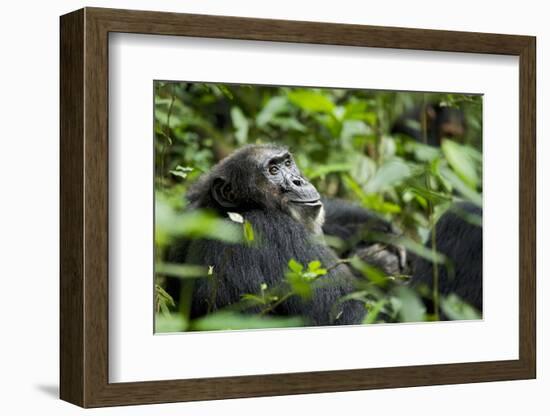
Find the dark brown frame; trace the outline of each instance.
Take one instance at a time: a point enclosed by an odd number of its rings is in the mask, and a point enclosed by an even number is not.
[[[61,128],[60,300],[60,395],[63,400],[85,407],[91,407],[341,391],[536,378],[535,286],[536,212],[535,174],[536,38],[525,36],[413,29],[230,17],[92,8],[86,8],[62,16],[60,22],[61,90],[60,94]],[[519,56],[520,74],[520,145],[520,190],[519,356],[517,360],[283,374],[126,383],[109,383],[108,377],[108,37],[109,32],[116,32],[356,46],[511,55]]]

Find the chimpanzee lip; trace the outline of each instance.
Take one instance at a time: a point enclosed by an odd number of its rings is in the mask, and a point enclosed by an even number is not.
[[[320,199],[316,199],[314,200],[290,200],[291,203],[304,205],[315,206],[322,204]]]

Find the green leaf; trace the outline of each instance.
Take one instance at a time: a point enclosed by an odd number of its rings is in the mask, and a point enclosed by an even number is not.
[[[283,130],[294,130],[302,133],[307,132],[307,127],[295,118],[293,117],[275,117],[271,119],[270,124],[279,128]]]
[[[260,128],[263,127],[269,123],[279,114],[287,111],[288,107],[288,101],[287,97],[283,96],[276,96],[269,99],[269,100],[257,115],[256,118],[256,123]]]
[[[298,262],[294,259],[290,259],[288,263],[289,269],[294,272],[297,273],[301,273],[303,270],[303,265]]]
[[[225,311],[210,314],[202,318],[192,321],[191,326],[191,330],[201,331],[224,330],[234,330],[253,329],[274,328],[299,327],[305,325],[304,319],[297,317],[276,317],[241,314]]]
[[[384,299],[380,299],[382,300],[378,300],[368,311],[367,314],[364,319],[363,324],[372,324],[376,323],[376,320],[380,312],[388,300]]]
[[[167,314],[161,313],[155,315],[155,333],[183,332],[187,329],[188,323],[182,315],[178,314]]]
[[[241,145],[245,144],[248,138],[249,124],[248,120],[245,116],[242,111],[239,107],[233,106],[230,113],[233,124],[235,131],[235,135],[237,142]]]
[[[219,90],[227,99],[232,100],[234,98],[232,93],[227,86],[226,86],[222,84],[216,84],[216,86]]]
[[[299,273],[289,272],[284,275],[290,285],[292,292],[301,297],[307,299],[311,298],[313,292],[312,283],[314,276],[307,277]]]
[[[319,177],[323,177],[331,173],[346,172],[350,171],[353,166],[349,163],[334,163],[332,164],[327,164],[315,166],[313,169],[308,169],[304,170],[307,177],[311,180]]]
[[[320,261],[316,260],[315,260],[308,263],[308,270],[310,271],[314,271],[320,268],[321,266],[322,265]]]
[[[250,243],[254,241],[254,233],[252,225],[248,220],[245,220],[243,224],[243,229],[244,237],[246,242]]]
[[[393,299],[397,306],[400,319],[403,322],[420,322],[425,320],[425,316],[426,310],[418,294],[409,288],[403,287],[398,287],[394,292],[395,297]]]
[[[361,120],[372,126],[376,125],[378,118],[376,112],[368,110],[369,104],[367,101],[361,101],[353,101],[345,105],[345,110],[342,118],[345,120]]]
[[[299,107],[304,110],[311,112],[331,113],[334,110],[335,106],[331,100],[321,93],[309,89],[307,90],[298,90],[289,92],[288,97],[291,103]]]
[[[156,310],[161,311],[165,314],[169,314],[169,308],[176,306],[174,301],[171,295],[167,292],[159,285],[155,283],[155,294]]]
[[[365,207],[384,214],[395,214],[401,212],[401,208],[399,205],[385,201],[382,195],[374,193],[372,194],[366,194],[360,185],[349,175],[344,175],[342,178],[347,187],[359,198],[363,206]]]
[[[204,238],[234,243],[243,242],[243,234],[240,225],[231,221],[231,220],[219,218],[215,212],[204,210],[195,210],[179,214],[160,198],[156,198],[155,205],[155,241],[159,244],[164,245],[170,238],[179,237],[186,237],[192,239],[197,239]]]
[[[474,190],[466,184],[465,184],[463,180],[450,169],[444,166],[440,168],[442,177],[446,179],[460,194],[471,202],[481,207],[483,202],[482,195]]]
[[[467,185],[473,189],[477,189],[480,179],[476,169],[476,164],[471,151],[465,149],[466,147],[450,140],[443,140],[441,148],[448,162],[456,173]]]
[[[411,185],[411,186],[405,188],[404,192],[410,192],[416,196],[419,196],[425,200],[429,201],[436,205],[439,204],[446,203],[452,200],[452,198],[450,195],[430,190],[429,189]]]
[[[204,277],[208,275],[208,268],[203,266],[188,264],[162,263],[156,263],[155,266],[155,273],[167,276],[180,278],[184,279]]]
[[[452,320],[477,320],[481,319],[481,314],[475,308],[470,305],[466,303],[455,294],[452,294],[448,296],[443,298],[440,300],[441,308],[447,317]]]
[[[365,187],[365,192],[370,193],[377,193],[400,183],[411,175],[411,169],[406,163],[398,159],[394,159],[385,163],[378,169],[373,178],[368,181]]]
[[[357,256],[352,256],[350,263],[353,268],[361,273],[365,277],[374,284],[381,287],[385,287],[389,283],[389,279],[387,277],[382,271],[375,267],[370,265],[366,262],[362,260]]]
[[[421,143],[409,141],[405,145],[405,150],[413,153],[416,160],[423,162],[430,162],[435,159],[441,156],[441,151],[437,148]]]
[[[371,129],[362,121],[358,120],[346,120],[342,126],[341,137],[343,140],[347,140],[355,136],[365,136],[371,133]]]

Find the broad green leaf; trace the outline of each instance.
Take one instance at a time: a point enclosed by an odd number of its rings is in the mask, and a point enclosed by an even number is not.
[[[161,244],[174,237],[186,237],[192,239],[197,239],[204,238],[236,243],[243,241],[242,231],[239,225],[227,219],[220,218],[213,212],[205,210],[195,210],[178,214],[165,202],[156,197],[155,212],[155,239],[157,243]]]
[[[155,273],[162,275],[180,278],[185,279],[189,278],[193,278],[204,277],[208,275],[208,268],[199,265],[185,264],[167,263],[161,262],[163,263],[155,263]]]
[[[211,314],[191,322],[191,330],[200,331],[225,330],[259,329],[268,328],[298,327],[306,325],[304,321],[301,317],[278,317],[251,315],[240,314],[226,311],[222,311]]]
[[[400,183],[411,175],[411,169],[406,163],[398,159],[394,159],[385,163],[377,170],[375,174],[367,183],[365,187],[365,192],[370,193],[377,193],[382,191],[391,186],[394,186]]]
[[[323,177],[331,173],[346,172],[350,171],[353,166],[349,163],[332,163],[334,164],[329,164],[316,166],[312,169],[305,169],[306,176],[311,180],[319,177]]]
[[[452,186],[455,189],[464,197],[471,202],[481,207],[483,202],[482,195],[474,190],[466,184],[465,184],[463,180],[450,169],[448,167],[442,166],[441,169],[441,173],[442,177],[446,179]]]
[[[349,103],[345,105],[345,111],[342,118],[345,120],[361,120],[366,122],[371,126],[376,125],[377,119],[377,115],[375,111],[368,111],[369,103],[366,101],[360,100],[362,101],[354,101]]]
[[[394,295],[397,300],[398,310],[398,314],[401,322],[420,322],[425,320],[426,309],[421,300],[418,294],[411,289],[403,286],[394,289]]]
[[[287,97],[283,96],[276,96],[269,99],[269,100],[257,115],[256,118],[256,123],[259,127],[263,127],[272,121],[277,115],[282,113],[288,110],[288,102]]]
[[[476,189],[480,181],[476,168],[475,160],[472,157],[471,151],[465,149],[466,147],[450,140],[443,140],[441,148],[448,162],[459,177],[469,186],[473,189]]]
[[[358,184],[363,184],[365,183],[374,176],[377,170],[377,166],[375,162],[369,157],[361,154],[357,154],[350,158],[353,163],[353,167],[349,172],[350,174]]]
[[[374,193],[367,195],[360,185],[349,175],[344,175],[342,178],[347,187],[360,199],[362,205],[365,207],[384,214],[395,214],[401,212],[401,207],[398,205],[384,200],[382,195]]]
[[[305,299],[310,299],[312,295],[313,291],[312,283],[314,276],[308,277],[300,273],[289,272],[284,275],[290,285],[292,292],[301,297]]]
[[[303,124],[292,116],[290,117],[275,117],[271,119],[270,124],[283,130],[294,130],[302,133],[307,132],[308,128]]]
[[[462,300],[455,294],[450,295],[442,298],[440,302],[442,310],[447,317],[452,320],[477,320],[481,319],[481,314],[473,307]]]
[[[335,106],[331,100],[321,93],[313,90],[296,90],[288,93],[288,97],[290,102],[306,111],[313,112],[330,113],[334,110]]]
[[[187,329],[188,323],[180,314],[171,314],[167,315],[163,313],[160,313],[155,315],[155,333],[183,332]]]
[[[235,136],[239,144],[242,145],[246,143],[248,137],[249,125],[248,119],[245,116],[242,111],[239,107],[233,106],[230,113],[233,124],[235,131]]]
[[[413,153],[416,160],[423,162],[430,162],[435,159],[441,156],[441,152],[438,148],[421,143],[409,141],[405,145],[405,150]]]
[[[315,260],[308,263],[308,270],[310,271],[314,271],[320,268],[321,268],[321,262],[317,260]]]
[[[294,259],[290,259],[288,263],[289,269],[294,272],[297,273],[301,273],[303,270],[303,265],[298,262]]]
[[[341,139],[345,140],[349,139],[355,136],[365,136],[371,133],[371,129],[362,121],[358,120],[347,120],[342,124]]]

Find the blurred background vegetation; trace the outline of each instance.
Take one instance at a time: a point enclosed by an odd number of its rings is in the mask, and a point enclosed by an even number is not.
[[[154,109],[155,149],[155,217],[156,270],[155,281],[156,333],[187,330],[232,329],[300,325],[299,319],[285,319],[234,316],[228,312],[190,323],[187,313],[192,279],[206,277],[209,271],[194,265],[163,264],[164,252],[175,237],[239,239],[231,225],[209,213],[185,212],[185,194],[190,184],[224,157],[243,145],[253,143],[275,143],[288,146],[305,176],[314,184],[322,195],[350,200],[380,214],[401,229],[411,251],[421,251],[433,225],[453,201],[465,200],[482,205],[482,97],[477,95],[381,91],[342,89],[257,86],[155,81]],[[414,295],[402,287],[388,295],[380,292],[375,285],[366,308],[377,312],[367,314],[366,323],[382,322],[380,311],[395,311],[396,301],[402,313],[394,316],[394,321],[431,320]],[[464,129],[451,137],[445,137],[437,146],[429,145],[435,124],[432,112],[447,109],[459,115]],[[468,319],[479,317],[476,312],[452,296],[441,301],[447,315],[456,319]],[[184,280],[182,296],[174,297],[165,290],[167,279],[173,278]],[[406,125],[419,134],[395,132],[397,124]],[[259,294],[243,294],[243,296],[264,296],[263,288]]]

